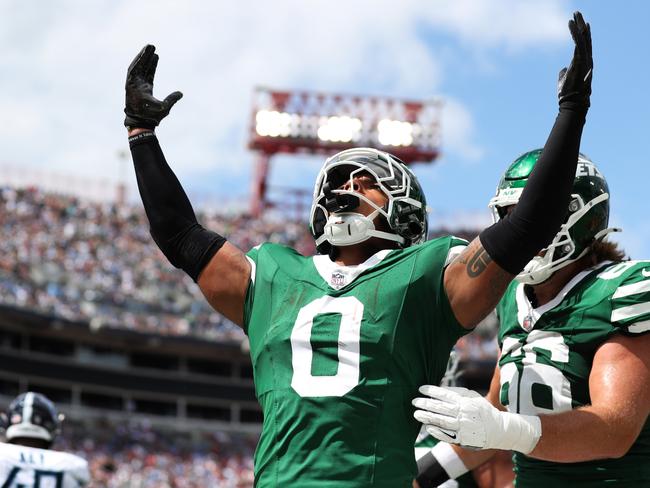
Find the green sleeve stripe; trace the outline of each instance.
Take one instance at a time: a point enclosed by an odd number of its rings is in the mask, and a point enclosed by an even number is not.
[[[645,302],[619,308],[612,311],[611,318],[611,322],[618,322],[626,320],[646,314],[650,313],[650,302]]]
[[[627,328],[628,332],[633,333],[641,333],[650,330],[650,320],[646,320],[641,322],[637,322],[631,325]]]
[[[621,286],[618,288],[612,296],[612,299],[620,298],[632,295],[648,292],[650,291],[650,280],[639,281],[639,282]]]

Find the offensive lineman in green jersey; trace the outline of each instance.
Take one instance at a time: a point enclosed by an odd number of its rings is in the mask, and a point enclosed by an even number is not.
[[[601,240],[614,229],[608,227],[609,207],[609,189],[601,172],[585,156],[580,155],[566,222],[546,250],[530,262],[511,285],[497,308],[500,320],[499,340],[501,353],[486,400],[468,390],[447,391],[425,386],[420,391],[436,399],[415,399],[417,417],[427,425],[427,430],[441,440],[482,448],[508,449],[508,415],[540,416],[542,429],[540,441],[528,452],[514,452],[516,486],[521,487],[564,487],[612,485],[633,487],[650,486],[650,333],[650,261],[624,261],[624,255],[614,244]],[[497,219],[506,215],[517,203],[540,153],[537,149],[522,155],[507,170],[490,205]],[[467,451],[455,447],[456,451],[468,469],[481,463],[496,451]],[[512,414],[499,412],[505,408]]]
[[[558,85],[559,113],[533,176],[515,212],[487,229],[458,255],[465,243],[450,236],[424,243],[427,234],[426,203],[418,181],[406,166],[388,153],[371,149],[349,149],[328,159],[317,178],[310,220],[319,255],[307,258],[289,248],[266,243],[246,254],[197,222],[192,206],[163,155],[153,130],[182,96],[178,91],[159,101],[151,94],[158,58],[153,45],[144,46],[127,71],[125,119],[138,185],[155,242],[173,265],[186,271],[197,283],[210,304],[248,333],[257,396],[264,413],[263,429],[255,458],[256,487],[345,488],[409,488],[417,470],[412,448],[419,428],[411,414],[410,398],[416,393],[418,384],[440,381],[451,348],[459,336],[473,327],[494,308],[511,280],[559,229],[569,197],[583,125],[590,102],[592,69],[590,28],[577,12],[569,25],[575,45],[572,63],[562,71]],[[535,431],[540,427],[523,419],[521,429]]]

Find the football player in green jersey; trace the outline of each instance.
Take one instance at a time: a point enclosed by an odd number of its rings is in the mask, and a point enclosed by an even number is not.
[[[161,101],[151,94],[158,57],[153,46],[144,46],[127,71],[125,119],[137,180],[153,239],[172,264],[190,274],[214,309],[242,327],[249,338],[256,393],[264,414],[263,428],[255,458],[256,487],[311,488],[410,487],[417,469],[412,450],[418,430],[410,402],[419,384],[440,382],[452,344],[493,309],[510,282],[559,230],[568,204],[582,130],[590,102],[592,71],[591,39],[588,25],[577,12],[569,25],[576,48],[569,68],[562,70],[558,86],[559,112],[539,162],[515,212],[487,229],[465,249],[466,243],[451,236],[427,242],[426,201],[417,179],[405,165],[390,154],[373,149],[349,149],[328,159],[317,178],[309,225],[320,254],[308,258],[286,247],[265,243],[245,254],[217,233],[200,226],[189,201],[163,154],[153,130],[182,96],[178,91]],[[535,432],[540,426],[522,418],[520,428]]]
[[[565,223],[550,245],[529,263],[510,286],[497,308],[500,320],[499,341],[501,352],[487,398],[465,389],[448,390],[424,386],[420,391],[429,397],[414,400],[417,418],[424,422],[428,431],[439,439],[466,446],[514,450],[517,487],[549,487],[600,486],[605,483],[634,487],[650,485],[650,333],[650,261],[627,261],[616,245],[602,239],[615,229],[609,227],[609,189],[603,175],[586,156],[580,155]],[[523,154],[506,171],[490,204],[496,219],[502,218],[516,206],[541,152],[537,150]],[[523,448],[516,446],[518,433],[511,430],[511,420],[520,416],[540,419],[542,437]],[[471,451],[454,448],[467,469],[484,462],[495,450]],[[421,470],[440,470],[434,460]],[[453,455],[441,464],[459,461]]]

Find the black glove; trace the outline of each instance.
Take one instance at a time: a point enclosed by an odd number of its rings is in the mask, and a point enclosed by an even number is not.
[[[156,48],[152,45],[146,45],[135,58],[128,68],[125,88],[126,92],[126,99],[124,111],[126,115],[124,123],[128,128],[144,128],[153,130],[168,113],[174,104],[183,97],[182,93],[177,91],[172,93],[161,102],[152,95],[154,77],[159,57],[154,52]]]
[[[574,40],[575,46],[573,58],[568,68],[564,68],[559,72],[558,89],[559,103],[561,107],[573,109],[587,109],[590,105],[591,85],[593,70],[592,48],[590,26],[583,18],[581,12],[575,12],[572,20],[569,21],[569,29]]]

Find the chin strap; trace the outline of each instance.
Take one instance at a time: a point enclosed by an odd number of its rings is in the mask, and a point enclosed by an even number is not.
[[[609,233],[622,232],[622,228],[612,227],[599,231],[594,237],[593,242],[582,251],[579,255],[574,258],[564,260],[560,262],[556,262],[553,266],[546,264],[540,266],[536,269],[526,269],[514,278],[519,282],[530,285],[534,285],[539,284],[549,279],[556,272],[560,269],[584,257],[590,250],[593,244],[605,238]],[[527,268],[533,263],[534,263],[536,258],[534,258],[527,266]]]
[[[327,240],[332,246],[347,246],[360,243],[374,237],[392,241],[402,244],[406,242],[404,238],[396,234],[378,230],[375,228],[374,219],[381,213],[379,208],[367,216],[353,212],[344,212],[330,215],[325,225],[323,234],[316,241],[316,245],[318,246]]]

